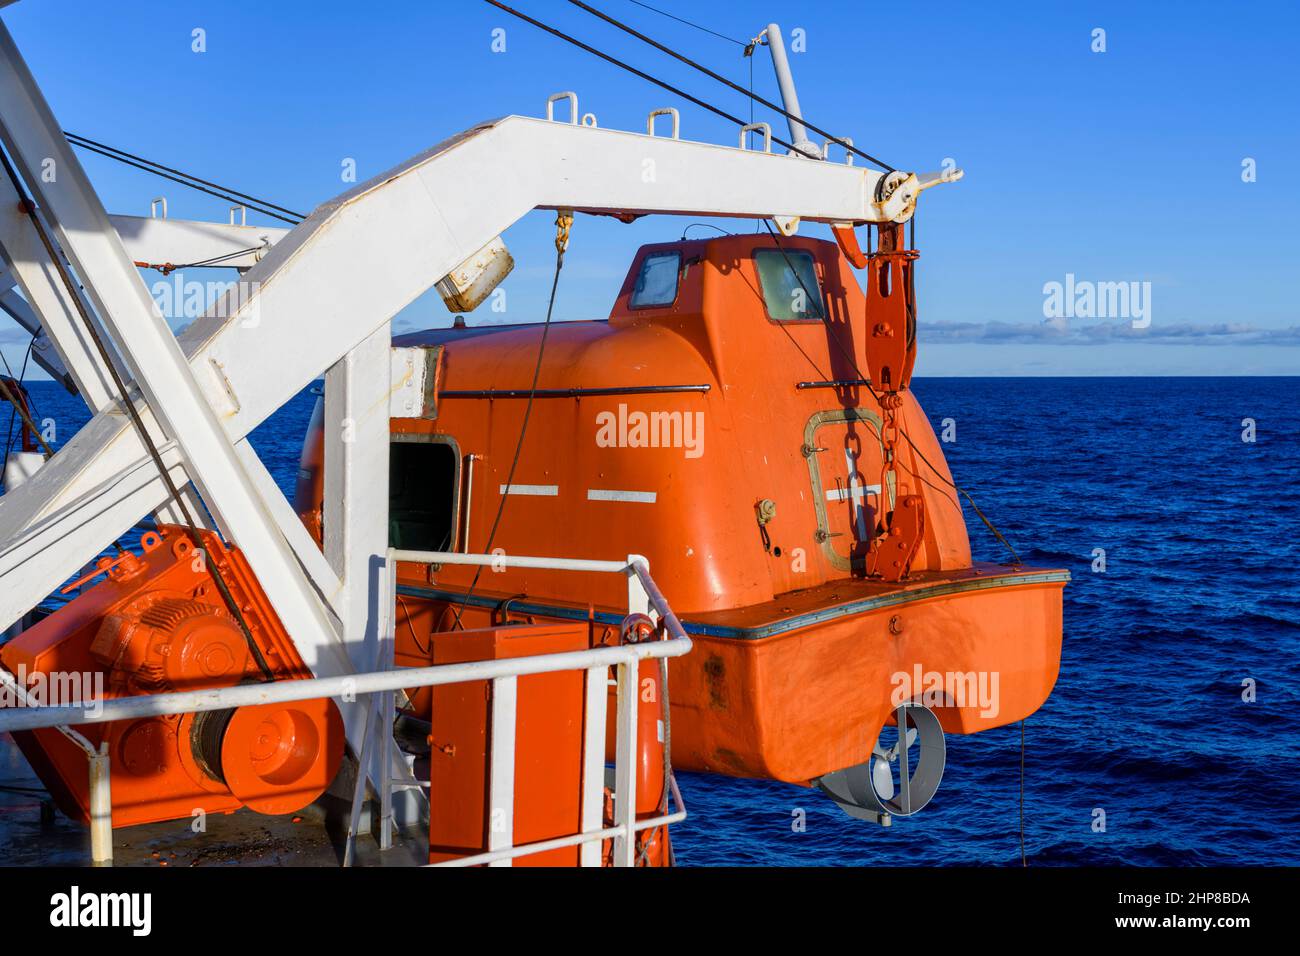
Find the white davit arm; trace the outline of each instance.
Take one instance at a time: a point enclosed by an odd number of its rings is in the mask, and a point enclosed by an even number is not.
[[[289,233],[286,227],[251,226],[200,221],[118,215],[109,215],[110,222],[118,233],[129,256],[137,263],[179,266],[193,264],[210,265],[215,268],[249,269],[263,258],[272,245]]]
[[[323,205],[279,242],[244,277],[240,293],[219,302],[178,337],[204,395],[235,442],[448,273],[533,208],[554,208],[594,212],[761,218],[780,216],[827,223],[889,222],[910,217],[920,187],[915,176],[903,173],[883,201],[876,198],[882,173],[853,166],[529,118],[509,117],[470,129]],[[112,410],[98,414],[35,479],[0,499],[0,627],[33,605],[55,584],[167,497],[161,480],[147,480],[146,452],[124,416]],[[117,481],[124,471],[140,475],[140,481]]]

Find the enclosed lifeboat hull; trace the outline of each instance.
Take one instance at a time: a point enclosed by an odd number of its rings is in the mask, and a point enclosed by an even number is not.
[[[683,624],[696,645],[691,655],[669,662],[672,764],[681,769],[807,784],[827,773],[866,762],[882,728],[900,702],[914,700],[931,706],[947,733],[968,734],[1018,721],[1037,710],[1047,699],[1057,679],[1061,651],[1063,571],[981,565],[957,573],[922,573],[901,588],[857,579],[835,582],[764,605],[684,617]],[[484,619],[530,621],[589,619],[594,645],[616,641],[622,613],[563,606],[503,595],[482,594],[470,597],[476,606],[461,613],[467,628]],[[407,634],[449,621],[457,596],[425,584],[400,585]]]
[[[940,444],[912,392],[899,390],[890,409],[864,375],[872,359],[866,330],[881,327],[875,304],[911,293],[910,276],[895,274],[888,294],[877,273],[865,293],[833,243],[748,235],[643,247],[608,321],[556,323],[549,331],[524,443],[515,457],[542,340],[538,325],[442,329],[400,337],[397,346],[428,350],[439,375],[424,414],[392,420],[391,542],[399,548],[613,559],[642,554],[696,644],[691,654],[670,663],[672,760],[680,768],[803,783],[868,760],[880,730],[902,699],[930,704],[947,732],[968,733],[1017,721],[1043,704],[1057,679],[1066,571],[973,564],[963,514]],[[592,646],[616,643],[628,608],[627,585],[606,575],[517,568],[495,570],[411,564],[399,567],[397,645],[417,655],[433,633],[513,622],[588,620]],[[910,565],[897,581],[871,571],[870,549],[889,513],[908,498],[924,506]],[[297,506],[309,527],[320,531],[322,438],[319,416],[304,447]],[[790,313],[786,296],[802,290],[820,299],[808,313]],[[890,415],[905,439],[886,449]],[[427,709],[427,695],[411,693],[413,710]]]

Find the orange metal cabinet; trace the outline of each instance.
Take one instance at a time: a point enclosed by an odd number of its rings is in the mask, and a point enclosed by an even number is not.
[[[568,671],[518,677],[515,734],[513,841],[514,846],[574,834],[580,830],[585,671]],[[492,687],[488,680],[433,688],[432,705],[430,773],[432,802],[430,810],[430,863],[488,851],[491,826],[501,826],[506,814],[489,806]],[[577,624],[503,626],[433,635],[431,653],[433,664],[448,664],[584,650],[588,647],[587,625]],[[579,850],[575,846],[517,858],[515,865],[550,866],[577,865]]]

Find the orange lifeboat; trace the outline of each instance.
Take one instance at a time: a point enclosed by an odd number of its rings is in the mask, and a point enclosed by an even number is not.
[[[947,733],[971,733],[1021,720],[1045,702],[1056,680],[1061,649],[1064,570],[973,563],[960,499],[936,437],[908,384],[915,353],[914,250],[902,249],[902,228],[885,228],[873,253],[814,239],[739,235],[645,246],[637,253],[608,320],[555,323],[550,327],[536,390],[531,388],[543,327],[536,324],[445,328],[399,336],[395,345],[432,349],[440,368],[433,417],[392,419],[390,530],[393,546],[418,550],[488,551],[606,559],[644,554],[696,646],[692,654],[671,662],[671,759],[678,768],[807,784],[881,757],[877,736],[902,704],[923,703]],[[400,573],[398,641],[424,645],[433,632],[517,622],[588,621],[592,646],[617,642],[628,604],[620,582],[562,572],[512,568],[474,578],[471,568],[409,566]],[[297,505],[309,527],[320,528],[320,416],[304,446]],[[512,479],[508,478],[530,394],[531,420]],[[502,496],[509,496],[496,536],[488,540]],[[852,266],[866,267],[866,293]]]

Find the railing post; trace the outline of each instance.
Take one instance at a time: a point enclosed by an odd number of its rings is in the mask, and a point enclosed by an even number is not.
[[[489,810],[488,852],[513,848],[513,821],[517,676],[493,678],[492,686],[489,746]],[[513,866],[510,858],[491,862],[490,866]]]
[[[614,865],[631,867],[635,864],[636,835],[633,830],[636,814],[637,722],[638,662],[631,655],[617,665],[617,728],[615,752],[615,796],[614,801],[615,825],[623,829],[614,840]]]
[[[364,725],[361,752],[357,754],[357,769],[350,810],[348,830],[346,834],[343,867],[352,867],[355,857],[356,840],[360,827],[360,820],[365,797],[365,789],[367,778],[367,769],[373,751],[376,693],[362,695],[358,700],[358,704],[364,707]]]
[[[92,865],[97,866],[113,866],[112,827],[112,807],[109,745],[104,741],[98,752],[88,755],[89,769],[89,800]]]
[[[586,668],[584,745],[583,759],[581,829],[584,834],[603,829],[606,727],[608,692],[608,666]],[[602,862],[602,841],[593,841],[582,844],[580,852],[580,866],[599,867]]]
[[[639,561],[649,563],[643,556],[633,554],[628,556],[628,567],[625,573],[628,580],[628,614],[642,614],[658,618],[653,608],[648,594],[634,568],[635,563]]]
[[[380,736],[374,751],[378,762],[379,799],[380,803],[379,844],[381,851],[392,848],[395,823],[393,805],[393,776],[392,772],[395,711],[395,693],[389,689],[378,694],[380,717],[376,732]],[[381,585],[378,598],[382,603],[378,634],[379,642],[379,671],[392,671],[395,665],[396,573],[396,563],[390,552],[384,561]]]

